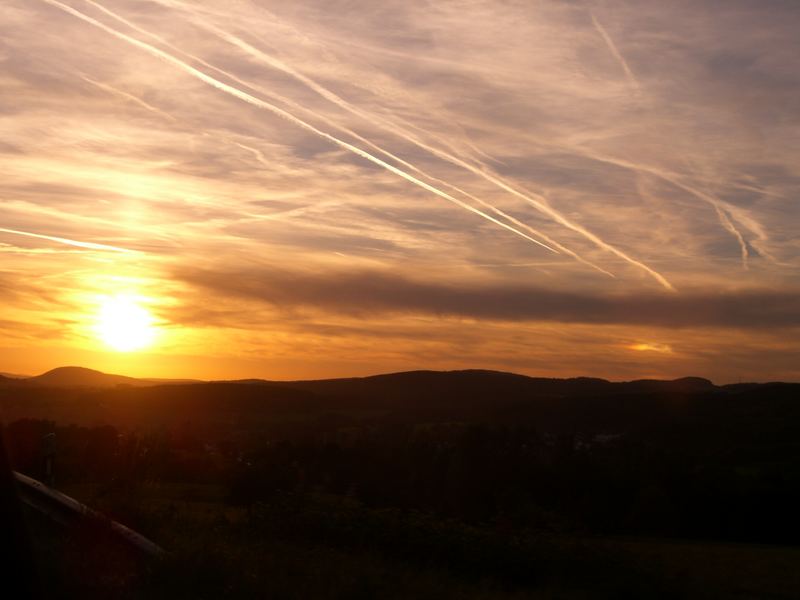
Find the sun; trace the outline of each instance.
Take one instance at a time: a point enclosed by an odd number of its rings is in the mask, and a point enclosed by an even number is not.
[[[96,332],[99,338],[110,347],[120,352],[129,352],[144,349],[152,344],[156,336],[155,320],[151,313],[139,303],[135,297],[127,295],[118,295],[104,298],[101,302],[97,317]]]

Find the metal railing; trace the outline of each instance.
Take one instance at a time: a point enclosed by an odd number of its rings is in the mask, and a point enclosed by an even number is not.
[[[13,473],[17,485],[19,496],[23,503],[37,512],[58,523],[69,526],[87,522],[91,522],[103,526],[124,545],[146,556],[156,558],[165,556],[165,552],[162,548],[142,535],[94,510],[71,497],[50,487],[39,481],[15,471]]]

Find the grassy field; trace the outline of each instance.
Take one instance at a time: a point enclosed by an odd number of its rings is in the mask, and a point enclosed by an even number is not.
[[[223,487],[207,485],[162,484],[123,489],[106,489],[90,485],[73,486],[65,491],[138,529],[169,550],[168,559],[151,564],[127,561],[111,553],[86,552],[87,536],[57,534],[40,527],[36,530],[40,558],[46,563],[44,582],[63,591],[64,597],[99,598],[433,598],[498,599],[547,598],[797,598],[800,594],[800,548],[625,538],[546,536],[518,537],[496,529],[485,529],[429,519],[425,515],[389,510],[367,509],[344,497],[283,495],[251,508],[226,505]],[[75,573],[94,574],[90,577],[75,577]]]
[[[706,593],[712,596],[730,598],[790,599],[800,597],[800,548],[792,547],[745,544],[733,544],[655,539],[598,539],[596,543],[612,552],[622,552],[646,570],[660,574],[673,583],[678,582],[699,596]]]

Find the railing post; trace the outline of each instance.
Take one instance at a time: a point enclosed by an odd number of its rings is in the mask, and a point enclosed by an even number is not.
[[[56,444],[56,434],[53,432],[43,435],[42,442],[43,476],[44,483],[49,487],[54,487],[55,481],[55,475],[54,470],[55,466]]]

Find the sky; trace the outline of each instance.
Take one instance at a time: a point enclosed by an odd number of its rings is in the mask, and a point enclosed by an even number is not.
[[[80,365],[115,373],[159,377],[296,379],[365,375],[398,370],[488,368],[548,377],[595,376],[618,380],[704,376],[718,382],[800,380],[800,38],[800,4],[793,0],[567,0],[482,1],[52,0],[5,0],[0,12],[0,372],[34,374],[62,365]],[[113,348],[99,323],[120,298],[148,317],[122,312],[118,326],[127,336],[149,329],[148,344],[133,352]]]

